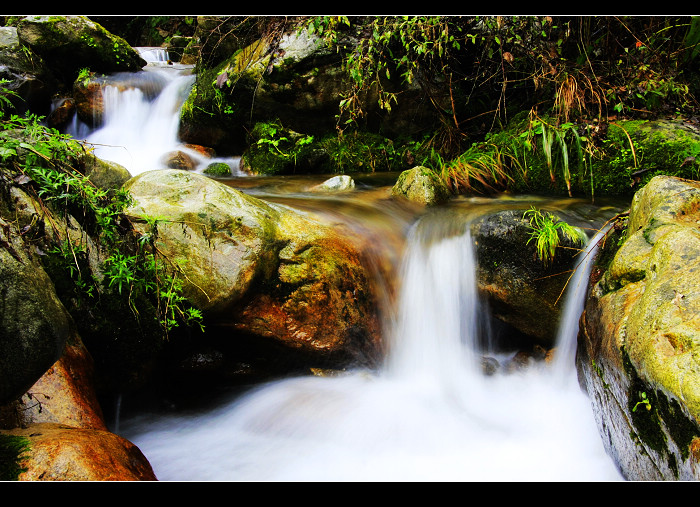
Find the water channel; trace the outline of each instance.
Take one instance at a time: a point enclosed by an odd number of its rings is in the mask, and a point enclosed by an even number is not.
[[[425,211],[399,205],[386,198],[395,175],[354,175],[358,186],[354,192],[334,195],[313,194],[307,190],[327,175],[266,178],[239,174],[236,159],[229,159],[233,175],[220,181],[253,195],[343,222],[376,239],[376,264],[389,264],[395,277],[396,298],[387,298],[384,327],[388,353],[379,368],[352,370],[336,376],[305,375],[271,381],[220,397],[216,405],[199,410],[146,411],[119,420],[118,433],[136,444],[150,461],[159,480],[168,481],[614,481],[622,479],[611,459],[605,453],[592,414],[590,402],[578,385],[573,359],[581,300],[574,292],[586,284],[572,279],[566,299],[573,302],[563,317],[558,349],[564,351],[553,364],[540,363],[521,371],[485,376],[479,361],[492,341],[487,308],[479,298],[475,280],[476,262],[468,224],[481,214],[510,207],[526,209],[532,204],[577,215],[577,205],[589,214],[579,218],[597,228],[616,210],[579,201],[520,196],[498,199],[459,197],[444,206]],[[159,94],[150,98],[138,88],[127,91],[106,87],[106,125],[94,133],[76,125],[74,134],[98,145],[97,155],[123,164],[133,175],[159,167],[164,152],[180,147],[177,138],[177,111],[193,78],[156,60],[138,78],[158,82]]]

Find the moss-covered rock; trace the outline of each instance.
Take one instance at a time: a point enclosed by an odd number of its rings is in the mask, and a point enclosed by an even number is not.
[[[84,173],[88,178],[92,184],[101,189],[106,190],[115,190],[121,188],[123,184],[132,177],[128,170],[119,164],[111,161],[103,160],[88,152],[81,159]]]
[[[567,274],[575,264],[576,257],[581,247],[562,235],[561,246],[550,265],[546,265],[538,260],[534,244],[529,241],[532,230],[529,220],[523,217],[525,210],[505,210],[475,219],[471,227],[475,245],[475,252],[478,260],[477,279],[479,291],[487,300],[492,315],[543,345],[549,347],[555,345],[563,304],[563,295],[568,279]]]
[[[316,150],[313,136],[302,134],[285,127],[278,121],[258,122],[253,128],[248,136],[248,145],[240,161],[240,169],[248,173],[260,175],[291,174],[297,172],[314,172],[314,154]]]
[[[612,259],[600,265],[582,319],[578,364],[593,402],[604,441],[627,477],[631,479],[700,479],[700,360],[700,296],[697,289],[700,285],[700,182],[658,175],[636,193],[631,207],[625,236],[604,246],[603,256]]]
[[[14,226],[0,217],[0,404],[6,403],[22,395],[62,354],[69,332],[70,317],[57,296],[53,284],[34,255],[30,253]]]
[[[370,276],[363,262],[362,252],[351,233],[334,224],[328,224],[280,205],[268,203],[240,192],[204,175],[184,171],[165,170],[142,173],[125,184],[135,202],[129,210],[130,215],[158,218],[156,244],[158,249],[182,269],[186,296],[220,326],[233,328],[238,332],[231,340],[242,335],[304,353],[314,361],[325,361],[374,360],[379,349],[379,329],[376,300]],[[145,232],[153,232],[145,222],[137,225]]]
[[[277,209],[199,174],[178,170],[162,170],[142,173],[128,181],[124,187],[135,200],[127,212],[134,217],[145,216],[160,219],[157,225],[157,244],[161,252],[186,272],[185,294],[199,309],[217,313],[231,308],[246,292],[256,277],[263,276],[274,268],[274,259],[279,248],[275,242],[276,226],[280,213]],[[145,233],[152,233],[147,223],[139,225]]]
[[[0,78],[7,81],[3,87],[18,95],[6,97],[15,110],[21,113],[28,110],[38,114],[49,114],[51,97],[58,85],[56,77],[40,56],[27,47],[22,45],[17,34],[17,28],[10,26],[0,27]]]
[[[205,167],[202,172],[210,176],[214,176],[223,177],[231,175],[231,167],[227,163],[221,162],[213,162]]]
[[[134,49],[121,38],[110,33],[97,23],[83,16],[28,16],[18,20],[17,29],[19,39],[45,60],[51,63],[51,67],[68,82],[72,82],[81,68],[89,68],[94,71],[105,73],[124,71],[133,71],[141,69],[147,64]]]
[[[446,202],[450,197],[450,192],[445,183],[441,180],[437,174],[429,168],[421,166],[417,166],[409,170],[403,171],[399,176],[391,191],[392,196],[405,198],[413,202],[424,205],[429,206],[440,204]]]
[[[694,126],[683,121],[666,119],[668,120],[628,121],[617,122],[609,124],[603,148],[604,154],[593,167],[593,178],[597,195],[612,194],[631,194],[649,182],[656,175],[666,175],[694,179],[699,178],[700,159],[696,159],[700,153],[700,131]]]

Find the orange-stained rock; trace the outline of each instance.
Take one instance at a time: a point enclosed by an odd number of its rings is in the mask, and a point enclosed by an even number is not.
[[[82,121],[91,126],[97,127],[102,125],[104,110],[104,102],[101,83],[95,80],[92,80],[86,83],[76,82],[73,88],[73,96],[78,117]]]
[[[215,149],[196,144],[184,144],[183,146],[209,158],[213,158],[216,154]]]
[[[31,423],[58,423],[83,428],[106,430],[103,414],[97,398],[93,384],[93,360],[77,334],[73,333],[67,344],[63,356],[21,397],[21,425],[26,426]]]
[[[20,465],[27,470],[18,476],[20,481],[153,481],[157,480],[150,464],[137,446],[122,437],[106,431],[76,428],[65,425],[50,423],[32,424],[29,428],[4,431],[0,433],[26,437],[29,441],[29,449],[21,459]]]
[[[361,255],[349,239],[326,230],[326,238],[298,239],[295,248],[284,249],[280,254],[282,261],[275,276],[268,284],[268,291],[254,295],[233,318],[234,328],[262,337],[271,338],[289,347],[312,353],[324,355],[340,355],[355,361],[365,362],[377,357],[380,346],[380,334],[376,311],[377,302]]]
[[[167,154],[162,157],[162,161],[165,166],[172,169],[191,170],[195,168],[196,164],[194,160],[191,156],[184,152],[179,150],[177,150]]]
[[[72,118],[76,111],[76,105],[74,99],[70,98],[66,98],[60,102],[60,104],[47,116],[46,120],[49,127],[59,129],[67,124]]]

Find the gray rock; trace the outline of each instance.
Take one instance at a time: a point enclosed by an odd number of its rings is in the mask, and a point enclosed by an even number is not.
[[[29,255],[19,235],[12,233],[10,224],[0,218],[0,404],[7,403],[19,397],[44,374],[47,369],[60,358],[69,334],[70,318],[56,295],[53,284],[37,260]]]

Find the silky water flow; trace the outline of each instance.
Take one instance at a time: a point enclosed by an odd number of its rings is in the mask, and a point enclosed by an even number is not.
[[[187,155],[193,163],[193,170],[200,173],[209,163],[222,162],[229,164],[233,175],[239,174],[239,157],[208,157],[189,146],[180,142],[178,135],[181,109],[195,80],[191,72],[192,65],[169,64],[167,53],[160,48],[138,48],[148,64],[142,71],[117,73],[103,77],[102,89],[103,107],[102,118],[97,128],[89,127],[75,116],[72,124],[66,131],[75,138],[87,141],[99,158],[123,165],[133,177],[145,171],[168,168],[168,155],[179,151]]]
[[[183,481],[500,481],[617,480],[622,479],[604,449],[594,423],[590,403],[577,384],[573,358],[581,302],[573,305],[564,313],[558,347],[565,351],[552,368],[543,365],[514,373],[484,376],[480,364],[481,354],[488,351],[488,308],[481,307],[476,289],[476,265],[468,224],[423,217],[414,224],[407,237],[397,305],[386,320],[387,357],[379,371],[360,370],[333,377],[297,377],[265,384],[210,411],[197,414],[143,414],[120,422],[119,432],[140,447],[160,480]],[[163,168],[162,153],[174,149],[187,150],[177,140],[178,113],[193,77],[157,67],[133,76],[114,76],[114,80],[139,80],[139,87],[105,86],[105,122],[100,129],[86,133],[98,156],[123,164],[134,176],[146,170]],[[567,301],[578,291],[585,290],[586,283],[572,280]],[[587,279],[588,265],[576,269]],[[83,128],[76,127],[74,137],[82,138]]]
[[[395,317],[387,324],[390,347],[381,371],[353,371],[339,377],[297,377],[266,384],[210,412],[198,415],[133,418],[123,434],[141,448],[151,463],[159,480],[248,481],[609,481],[622,479],[605,452],[594,422],[590,402],[577,384],[571,354],[556,369],[543,365],[514,373],[485,376],[479,364],[484,341],[480,319],[488,309],[481,308],[476,288],[476,266],[468,224],[441,237],[419,219],[409,233],[401,275],[401,289]],[[576,340],[575,335],[560,337],[559,347]],[[573,282],[567,299],[586,285]],[[575,309],[561,320],[579,321]]]

